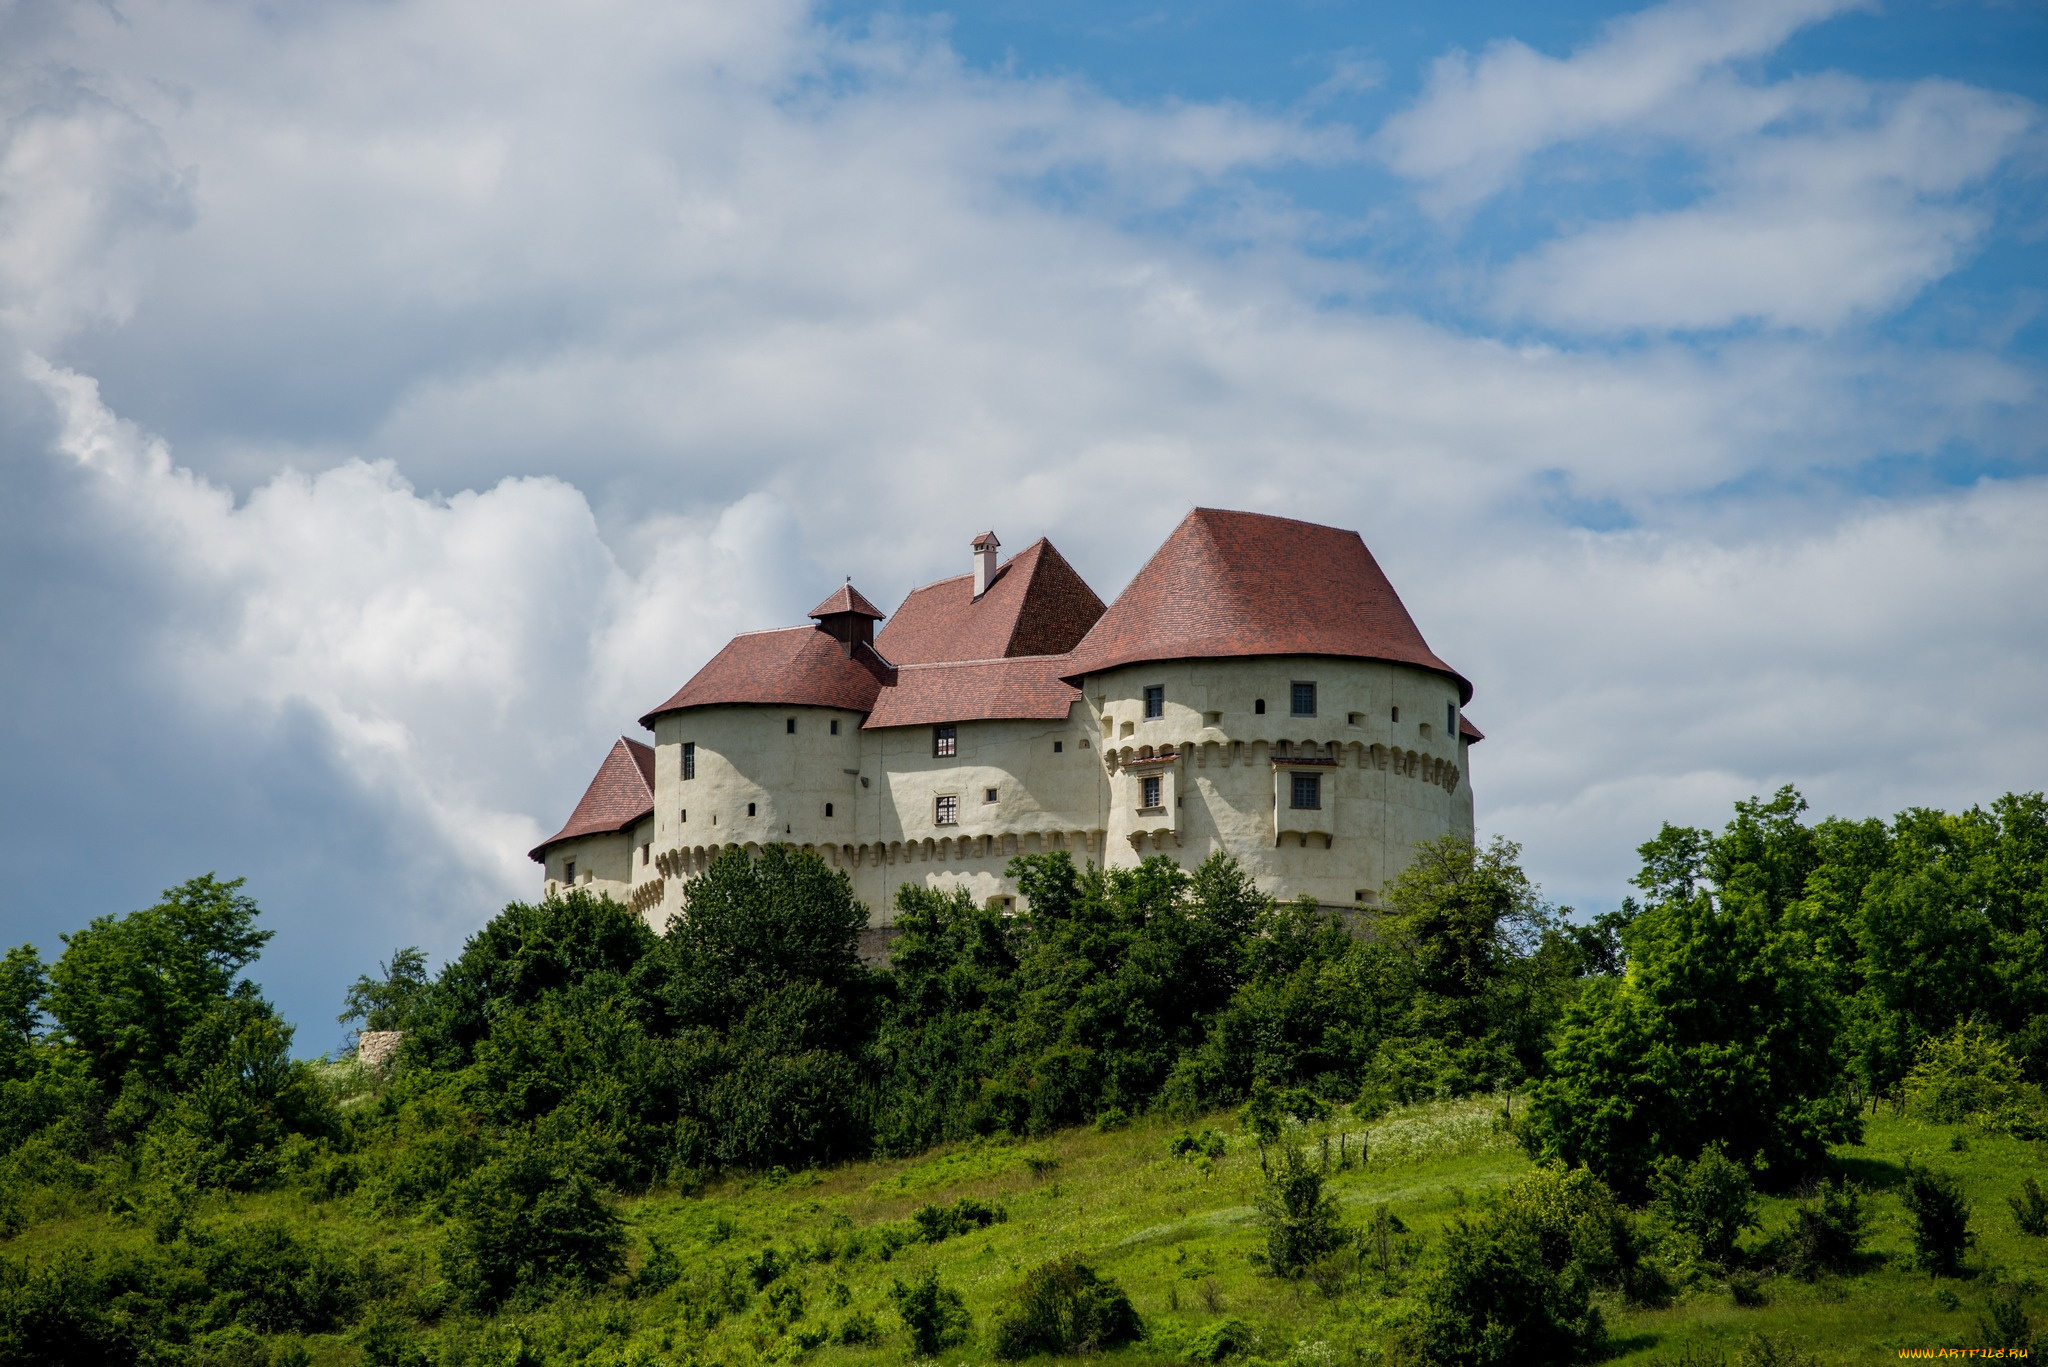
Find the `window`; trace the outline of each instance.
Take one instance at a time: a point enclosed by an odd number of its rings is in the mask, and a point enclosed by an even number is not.
[[[840,733],[840,720],[836,718],[830,720],[829,725],[830,734],[837,735]]]
[[[786,734],[796,734],[796,719],[792,717],[786,719]]]
[[[750,802],[747,806],[747,816],[752,817],[757,814],[757,804]]]
[[[1053,743],[1053,753],[1063,753],[1063,742],[1056,739]]]
[[[934,756],[941,758],[957,756],[957,727],[952,725],[934,727]]]
[[[565,861],[563,878],[566,883],[574,884],[576,877],[576,862],[572,859]]]
[[[1255,699],[1254,706],[1254,711],[1256,715],[1264,715],[1266,712],[1266,703],[1264,698]]]
[[[696,775],[696,747],[694,742],[685,742],[682,747],[682,761],[683,771],[682,776],[684,780],[693,780]]]
[[[1298,810],[1320,810],[1320,773],[1291,773],[1291,807]]]
[[[824,815],[827,819],[832,818],[834,814],[834,804],[828,801],[825,805]]]
[[[1455,703],[1446,703],[1446,731],[1447,739],[1455,737],[1458,733],[1457,718],[1457,708]]]
[[[986,788],[984,801],[987,803],[997,803],[999,790],[996,788]]]
[[[680,809],[680,823],[687,824],[689,819],[687,809]]]
[[[1161,785],[1162,781],[1158,775],[1141,778],[1141,807],[1147,809],[1156,809],[1162,807]]]
[[[953,795],[937,796],[935,803],[935,824],[941,826],[957,826],[958,814],[958,797]]]
[[[1144,718],[1149,719],[1163,718],[1164,702],[1164,686],[1146,686],[1143,691],[1144,701]]]
[[[1315,682],[1304,682],[1296,681],[1291,684],[1291,715],[1299,717],[1314,717],[1317,711],[1316,686]]]
[[[1391,710],[1391,720],[1397,724],[1400,719],[1400,710],[1398,705],[1394,705]]]
[[[640,863],[644,867],[649,863],[650,853],[650,844],[644,843],[640,848]]]

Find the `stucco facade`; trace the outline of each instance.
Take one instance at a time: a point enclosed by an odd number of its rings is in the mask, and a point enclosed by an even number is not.
[[[879,926],[892,921],[897,888],[908,882],[1016,903],[1011,857],[1054,850],[1116,868],[1159,854],[1191,867],[1219,849],[1237,858],[1272,895],[1367,907],[1408,863],[1416,842],[1473,831],[1468,683],[1430,653],[1356,535],[1275,518],[1197,510],[1112,607],[1104,608],[1044,541],[997,567],[992,535],[975,540],[975,574],[915,591],[877,639],[871,629],[883,616],[848,585],[813,614],[816,626],[740,637],[644,722],[654,746],[622,740],[565,830],[535,850],[549,895],[576,884],[635,906],[658,928],[682,908],[682,884],[726,848],[792,842],[846,871]],[[1262,620],[1262,599],[1279,615],[1321,612],[1324,624]],[[980,654],[1026,638],[1037,653]],[[950,640],[977,655],[945,659]]]

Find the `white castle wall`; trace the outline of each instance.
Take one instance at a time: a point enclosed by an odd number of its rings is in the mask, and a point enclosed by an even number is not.
[[[1416,842],[1474,831],[1468,753],[1456,730],[1457,685],[1430,671],[1380,662],[1314,657],[1261,657],[1128,666],[1085,680],[1085,696],[1066,720],[960,722],[955,756],[935,757],[930,726],[862,730],[856,712],[814,707],[719,706],[674,713],[656,719],[655,816],[630,833],[566,841],[548,853],[549,891],[559,889],[563,859],[577,860],[580,882],[640,909],[658,929],[681,906],[680,886],[728,844],[757,847],[780,839],[810,849],[846,872],[879,926],[891,922],[897,886],[966,887],[979,899],[1016,897],[1003,867],[1016,854],[1065,849],[1079,861],[1124,867],[1162,853],[1191,868],[1219,848],[1242,861],[1262,889],[1283,900],[1306,894],[1331,906],[1370,902],[1407,865]],[[1296,769],[1323,774],[1323,807],[1309,813],[1290,808],[1288,774]],[[1291,683],[1317,684],[1316,716],[1291,715]],[[1163,809],[1139,810],[1140,779],[1161,776]],[[958,796],[958,825],[936,825],[935,798]],[[1146,686],[1165,688],[1164,716],[1143,716]],[[696,743],[695,778],[682,779],[682,745]]]

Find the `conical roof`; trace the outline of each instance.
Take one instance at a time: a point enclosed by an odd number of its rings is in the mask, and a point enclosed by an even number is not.
[[[548,848],[562,841],[586,835],[615,832],[627,828],[653,814],[655,754],[650,746],[623,736],[614,745],[563,828],[529,852],[532,859],[541,863]]]
[[[886,616],[850,584],[850,579],[807,615],[814,619],[848,614],[881,620]]]
[[[1357,532],[1264,514],[1196,508],[1182,522],[1082,640],[1062,676],[1072,680],[1127,664],[1156,660],[1296,655],[1373,659],[1412,665],[1445,675],[1457,683],[1462,701],[1470,700],[1471,684],[1434,654]]]

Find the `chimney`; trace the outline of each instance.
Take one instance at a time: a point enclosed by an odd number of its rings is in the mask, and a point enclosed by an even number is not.
[[[976,537],[972,543],[974,563],[974,596],[977,600],[986,592],[995,574],[1000,543],[992,530]]]

